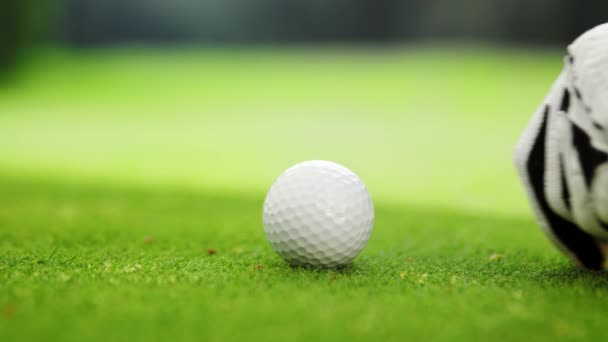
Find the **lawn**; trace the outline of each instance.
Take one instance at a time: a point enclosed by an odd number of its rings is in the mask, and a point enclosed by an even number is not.
[[[260,48],[152,50],[147,48],[75,51],[51,50],[33,52],[18,77],[0,87],[0,341],[50,340],[55,341],[160,340],[222,341],[249,338],[268,341],[313,340],[543,340],[604,339],[604,321],[608,311],[608,276],[577,270],[549,244],[535,224],[511,163],[512,145],[561,68],[560,51],[418,46],[380,49],[340,48]],[[261,222],[261,209],[266,189],[286,167],[307,159],[330,159],[352,168],[368,186],[376,207],[376,224],[368,246],[353,264],[341,269],[292,268],[283,262],[266,243]]]

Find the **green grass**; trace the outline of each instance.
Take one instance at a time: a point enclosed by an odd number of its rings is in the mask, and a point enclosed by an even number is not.
[[[353,49],[281,50],[260,49],[155,51],[149,50],[50,51],[33,58],[19,80],[0,90],[0,341],[52,340],[63,341],[146,340],[400,340],[552,340],[602,339],[608,307],[608,276],[577,270],[548,243],[534,223],[511,163],[511,147],[561,67],[559,52],[476,49],[447,49],[425,47],[370,51]],[[305,159],[331,159],[353,168],[368,185],[376,206],[376,225],[368,246],[353,264],[341,269],[291,268],[278,258],[265,240],[261,224],[261,208],[266,189],[284,168]]]

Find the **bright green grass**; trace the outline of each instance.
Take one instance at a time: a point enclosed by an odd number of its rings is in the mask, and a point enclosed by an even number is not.
[[[532,219],[509,158],[514,141],[560,69],[560,54],[530,51],[418,48],[375,51],[350,49],[300,50],[225,50],[164,52],[147,50],[52,52],[34,59],[19,82],[0,89],[0,337],[0,341],[212,340],[445,340],[602,339],[608,307],[608,277],[577,270],[546,241]],[[317,158],[336,160],[354,169],[368,185],[376,205],[376,226],[368,246],[352,265],[340,270],[291,268],[280,260],[265,241],[260,219],[264,192],[283,169],[298,161]]]

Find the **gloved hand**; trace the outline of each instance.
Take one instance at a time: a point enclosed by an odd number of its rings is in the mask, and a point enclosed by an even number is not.
[[[549,238],[577,264],[587,269],[602,270],[608,256],[608,24],[603,24],[585,33],[569,46],[564,69],[523,133],[516,147],[515,160],[517,168],[540,226]]]

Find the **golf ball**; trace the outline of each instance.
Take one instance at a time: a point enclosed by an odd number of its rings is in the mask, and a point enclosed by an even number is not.
[[[370,237],[374,221],[374,209],[368,190],[358,176],[345,167],[333,162],[325,161],[308,161],[296,165],[286,170],[272,185],[266,197],[263,208],[263,223],[266,235],[274,250],[286,261],[295,265],[312,265],[333,267],[346,264],[353,260],[365,246]]]

